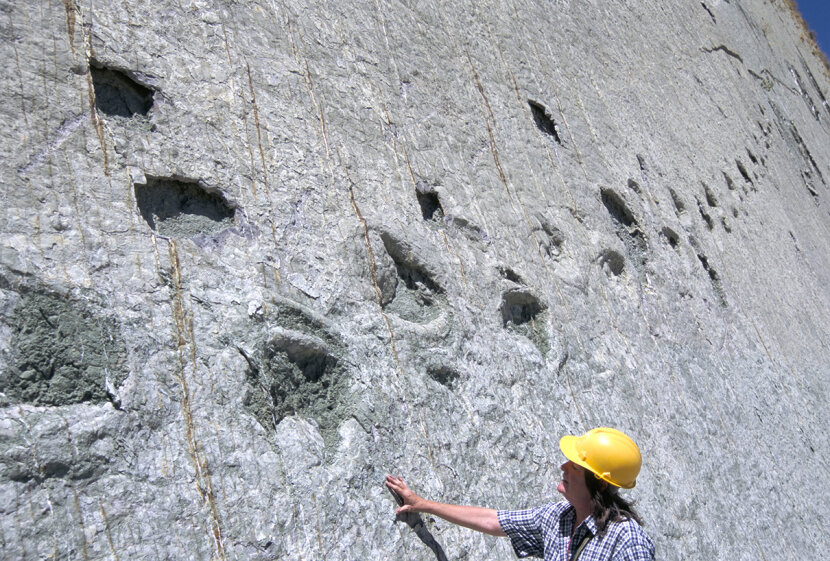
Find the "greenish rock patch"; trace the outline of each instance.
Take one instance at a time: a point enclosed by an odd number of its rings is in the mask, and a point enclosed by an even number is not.
[[[247,380],[250,388],[243,400],[246,409],[267,429],[271,430],[286,417],[294,414],[313,419],[317,424],[327,446],[336,442],[338,426],[349,414],[348,384],[342,346],[319,322],[292,308],[281,308],[253,354],[239,349],[248,362]]]
[[[5,395],[5,401],[13,403],[28,403],[41,406],[58,406],[89,402],[100,402],[108,400],[107,381],[115,388],[126,378],[125,362],[126,350],[117,325],[112,319],[95,315],[82,303],[60,295],[39,291],[24,293],[13,312],[11,322],[10,357],[9,366],[0,376],[0,389]]]

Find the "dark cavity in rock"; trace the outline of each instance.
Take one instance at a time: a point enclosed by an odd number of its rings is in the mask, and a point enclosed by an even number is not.
[[[702,182],[702,183],[707,204],[710,207],[718,207],[718,202],[716,197],[707,184]]]
[[[382,233],[381,238],[387,252],[394,263],[398,279],[394,298],[386,305],[385,309],[403,319],[411,322],[422,323],[427,323],[439,316],[441,305],[444,301],[443,290],[432,278],[422,265],[418,263],[411,251],[402,243],[386,233]]]
[[[700,201],[698,201],[697,204],[699,213],[702,218],[706,224],[709,230],[713,230],[714,224],[712,217],[707,213]]]
[[[555,259],[559,257],[565,240],[564,234],[556,227],[552,225],[550,219],[543,213],[537,212],[530,215],[530,222],[531,230],[535,239],[539,246],[540,254],[544,257]]]
[[[721,223],[724,229],[727,233],[731,233],[732,232],[732,228],[731,224],[727,218],[726,216],[722,216],[721,219]]]
[[[809,171],[802,170],[801,175],[802,179],[807,190],[809,194],[813,197],[815,204],[819,204],[820,200],[819,193],[814,187],[812,183],[812,179]]]
[[[808,108],[816,120],[816,121],[820,121],[820,115],[802,80],[801,76],[796,69],[789,64],[787,64],[798,90],[805,102]]]
[[[622,199],[613,191],[609,189],[602,189],[601,194],[602,201],[609,213],[616,222],[628,228],[636,226],[636,222],[633,215],[626,206]]]
[[[525,283],[523,279],[515,271],[508,267],[500,266],[498,270],[501,276],[505,279],[518,284],[524,285]]]
[[[485,244],[490,244],[491,242],[490,238],[486,231],[479,226],[462,217],[458,216],[448,215],[444,220],[444,222],[450,224],[459,230],[459,232],[472,241],[477,242],[482,242]]]
[[[611,249],[607,249],[600,254],[598,261],[600,268],[608,274],[616,277],[621,275],[624,271],[625,265],[625,260],[622,254]]]
[[[811,82],[814,89],[818,94],[821,100],[822,104],[825,110],[830,114],[830,107],[826,98],[818,84],[814,76],[807,65],[805,61],[801,59],[802,68],[809,77]]]
[[[518,290],[503,293],[500,310],[504,327],[530,339],[543,355],[547,353],[549,347],[549,343],[545,328],[546,307],[533,295],[523,290]]]
[[[666,238],[672,248],[677,249],[679,245],[679,238],[678,234],[668,227],[663,227],[662,232],[661,230],[662,235]]]
[[[636,157],[641,173],[644,179],[647,177],[649,169],[644,156],[637,154]]]
[[[678,214],[685,212],[685,206],[682,200],[674,189],[669,188],[670,195],[672,199],[673,204]]]
[[[106,115],[112,116],[129,117],[136,115],[147,115],[153,104],[153,90],[141,85],[121,71],[105,67],[91,60],[90,69],[95,96],[95,103],[98,110]]]
[[[421,209],[422,216],[424,220],[432,221],[442,220],[444,213],[437,194],[433,191],[427,192],[416,191],[417,200]]]
[[[427,374],[430,378],[443,385],[451,389],[454,389],[459,379],[459,373],[452,369],[451,368],[442,366],[443,367],[431,368],[427,370]]]
[[[32,291],[22,295],[12,314],[9,368],[0,375],[0,390],[12,404],[21,402],[41,406],[59,406],[88,402],[103,402],[108,400],[107,381],[116,389],[126,377],[124,364],[126,353],[125,346],[115,322],[108,318],[94,315],[82,302],[73,301],[64,296],[41,291]]]
[[[601,200],[615,223],[615,229],[618,237],[624,244],[634,266],[640,273],[644,272],[646,260],[646,242],[645,237],[638,223],[633,214],[627,207],[621,197],[611,189],[601,189]]]
[[[736,166],[739,172],[743,178],[745,182],[751,185],[753,184],[748,172],[743,164],[740,160],[736,160]]]
[[[525,292],[516,291],[503,294],[501,309],[503,325],[507,328],[508,324],[521,325],[533,321],[543,308],[536,297]]]
[[[790,123],[790,131],[799,151],[804,159],[816,172],[820,180],[824,183],[824,178],[811,153],[807,147],[797,128],[796,128],[794,124]]]
[[[549,112],[543,105],[532,100],[528,100],[532,115],[537,128],[544,133],[552,137],[557,143],[561,145],[562,141],[556,124]]]
[[[147,176],[147,184],[135,184],[135,196],[141,215],[152,229],[163,236],[184,238],[204,234],[211,235],[234,225],[235,209],[220,195],[206,191],[194,181],[187,181],[169,178],[160,178]]]
[[[697,256],[707,274],[708,274],[713,290],[721,306],[726,307],[727,305],[725,294],[720,278],[716,270],[710,265],[706,256],[698,252]]]

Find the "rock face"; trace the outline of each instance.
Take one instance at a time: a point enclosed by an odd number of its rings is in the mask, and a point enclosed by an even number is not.
[[[634,496],[663,560],[807,558],[830,548],[823,511],[830,498],[827,425],[830,304],[830,77],[788,3],[715,0],[649,3],[589,2],[348,3],[228,2],[0,2],[3,61],[0,298],[0,556],[6,559],[436,559],[436,550],[391,516],[394,502],[381,485],[385,473],[399,473],[428,498],[506,508],[526,507],[558,499],[559,436],[605,425],[623,429],[638,440],[646,460]],[[424,528],[449,559],[513,559],[509,543],[426,518]]]

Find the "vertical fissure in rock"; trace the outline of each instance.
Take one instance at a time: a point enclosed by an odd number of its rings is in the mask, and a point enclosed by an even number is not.
[[[714,14],[705,2],[701,2],[701,5],[708,14],[714,23],[716,24],[717,22],[716,18]]]

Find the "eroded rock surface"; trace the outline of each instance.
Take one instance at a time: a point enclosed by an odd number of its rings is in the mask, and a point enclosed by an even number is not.
[[[0,556],[4,559],[435,559],[439,549],[450,559],[513,559],[508,543],[425,517],[417,534],[395,520],[383,476],[395,472],[429,498],[509,509],[558,499],[558,437],[603,424],[625,429],[639,442],[646,460],[634,496],[662,559],[809,558],[830,548],[823,518],[829,487],[828,390],[830,287],[830,76],[787,1],[438,3],[155,2],[0,3],[3,73],[0,246]]]

